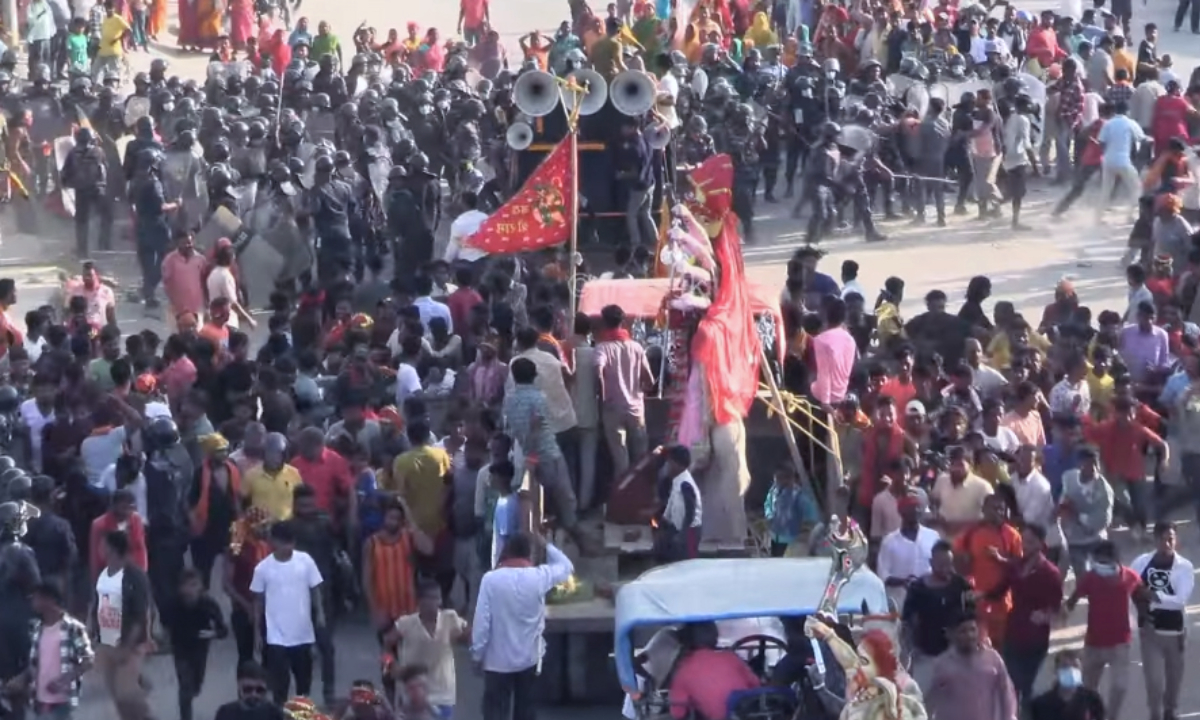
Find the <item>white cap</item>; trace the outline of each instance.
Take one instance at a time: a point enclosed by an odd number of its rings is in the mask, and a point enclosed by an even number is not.
[[[926,416],[926,410],[924,404],[919,400],[913,399],[907,403],[905,411],[906,416]]]

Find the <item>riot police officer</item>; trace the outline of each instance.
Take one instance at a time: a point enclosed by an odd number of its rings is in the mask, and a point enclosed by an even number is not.
[[[159,307],[154,292],[161,279],[162,261],[170,246],[170,228],[167,215],[178,208],[178,202],[168,202],[160,176],[163,154],[159,149],[148,148],[141,151],[136,162],[141,169],[135,181],[136,188],[132,194],[134,201],[137,254],[143,277],[142,294],[147,308]]]
[[[743,224],[745,242],[752,242],[754,238],[753,223],[755,210],[754,205],[758,177],[761,170],[760,161],[765,145],[761,130],[756,125],[752,108],[747,104],[740,104],[731,112],[729,134],[729,152],[732,159],[734,172],[732,192],[732,209]]]
[[[92,130],[85,127],[75,131],[75,146],[67,156],[61,174],[62,186],[74,190],[75,212],[75,227],[77,254],[82,258],[89,258],[89,222],[93,212],[97,213],[100,221],[98,247],[102,250],[111,250],[111,233],[113,221],[112,206],[108,201],[107,188],[107,159],[105,153],[96,142]]]
[[[355,211],[356,200],[354,190],[350,184],[336,175],[334,159],[328,155],[321,155],[316,159],[314,185],[308,192],[302,217],[312,220],[318,243],[318,273],[321,284],[326,286],[343,279],[352,267],[355,254],[350,229],[350,217]]]

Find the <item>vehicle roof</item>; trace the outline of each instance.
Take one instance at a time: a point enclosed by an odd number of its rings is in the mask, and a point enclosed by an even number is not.
[[[640,626],[767,616],[787,617],[811,614],[819,605],[829,577],[833,560],[825,557],[799,558],[701,559],[682,561],[650,570],[619,589],[615,598],[615,654],[622,683],[628,687],[633,683],[631,629]],[[888,598],[883,581],[865,566],[854,573],[840,593],[838,611],[845,613],[861,613],[865,602],[868,614],[883,614],[889,611]]]

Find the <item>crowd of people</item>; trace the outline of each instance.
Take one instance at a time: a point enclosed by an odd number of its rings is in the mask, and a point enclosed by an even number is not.
[[[89,672],[100,676],[122,720],[150,716],[143,664],[154,648],[172,653],[182,720],[205,684],[210,644],[231,635],[237,649],[237,700],[220,709],[219,720],[311,715],[318,672],[323,711],[345,705],[354,718],[455,716],[458,643],[484,673],[483,718],[532,717],[547,593],[574,573],[573,561],[530,526],[532,485],[544,491],[546,520],[573,556],[602,552],[585,525],[599,514],[615,479],[653,464],[659,477],[656,551],[663,562],[698,556],[700,537],[725,534],[688,450],[647,428],[647,399],[663,380],[621,307],[575,313],[569,257],[554,251],[491,256],[471,240],[515,185],[503,136],[519,120],[506,58],[484,0],[463,0],[457,42],[411,24],[381,41],[370,27],[356,29],[348,63],[329,23],[287,29],[250,2],[181,4],[181,46],[212,49],[214,62],[248,59],[255,74],[178,80],[161,60],[134,81],[134,97],[145,103],[122,162],[107,156],[104,143],[130,131],[109,75],[113,58],[162,32],[162,3],[93,6],[71,4],[66,38],[54,0],[30,2],[30,88],[3,88],[0,101],[39,99],[62,67],[92,69],[77,48],[90,33],[100,91],[74,81],[65,99],[91,118],[57,177],[33,153],[31,115],[15,114],[5,147],[12,167],[39,193],[72,189],[80,254],[89,254],[92,218],[100,217],[100,248],[111,247],[113,200],[132,206],[145,305],[166,301],[171,334],[121,332],[114,293],[91,262],[66,288],[64,306],[31,309],[18,330],[16,283],[0,279],[0,354],[9,382],[0,400],[19,421],[0,467],[0,535],[11,552],[0,553],[0,678],[13,711],[69,718]],[[818,270],[822,252],[810,243],[794,253],[780,305],[786,343],[776,370],[780,385],[834,418],[845,483],[808,487],[802,469],[780,461],[763,509],[776,555],[825,553],[818,508],[857,520],[872,540],[871,564],[901,611],[903,660],[936,720],[1120,718],[1137,636],[1151,720],[1178,718],[1193,565],[1179,553],[1169,510],[1200,486],[1200,328],[1193,322],[1200,267],[1188,144],[1200,85],[1180,82],[1149,24],[1135,54],[1130,48],[1131,7],[1070,18],[1013,11],[995,19],[945,0],[928,9],[708,0],[683,17],[674,3],[613,3],[602,17],[578,1],[554,37],[523,37],[521,70],[655,71],[657,113],[623,122],[610,152],[629,239],[616,249],[613,278],[648,276],[657,232],[651,188],[721,152],[734,160],[733,209],[752,241],[756,195],[772,203],[783,164],[784,195],[809,214],[809,241],[857,223],[876,241],[872,204],[924,221],[927,198],[946,224],[945,189],[958,184],[956,211],[991,218],[1008,202],[1017,229],[1027,177],[1045,173],[1064,189],[1060,216],[1098,175],[1104,199],[1122,185],[1136,214],[1127,257],[1128,306],[1095,312],[1065,279],[1034,323],[994,294],[987,276],[972,278],[957,314],[937,289],[916,309],[895,276],[872,299],[849,260],[836,278]],[[245,184],[301,234],[314,262],[271,292],[263,343],[246,285],[261,281],[228,238],[198,250],[198,228],[220,207],[247,218]],[[920,76],[918,65],[994,78],[994,88],[918,110],[879,82]],[[338,676],[339,624],[368,622],[386,655],[379,677],[348,684]],[[1051,692],[1035,693],[1056,622],[1086,598],[1084,648],[1055,655]],[[321,117],[330,117],[331,152],[304,155]],[[658,122],[675,132],[670,149],[649,146]],[[499,68],[484,86],[468,87],[467,69]],[[443,212],[451,219],[444,255],[433,254]],[[851,143],[850,124],[868,129],[876,144]],[[1043,103],[1020,70],[1046,82]]]

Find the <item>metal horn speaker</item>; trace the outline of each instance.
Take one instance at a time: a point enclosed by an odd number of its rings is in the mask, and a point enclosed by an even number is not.
[[[565,107],[568,112],[574,111],[577,98],[579,103],[579,114],[584,117],[597,113],[607,102],[609,91],[607,81],[599,72],[591,69],[581,69],[574,72],[569,76],[586,92],[579,94],[569,91],[563,92],[563,100]]]
[[[617,75],[612,81],[609,91],[614,107],[621,113],[628,116],[640,116],[646,113],[654,106],[656,99],[656,83],[649,75],[641,72],[627,70]]]
[[[522,122],[515,122],[508,129],[506,135],[506,142],[511,149],[518,151],[523,151],[532,145],[534,137],[534,132],[532,128],[529,124]]]
[[[698,99],[703,100],[707,92],[709,84],[709,79],[707,74],[703,69],[697,68],[692,75],[690,86],[693,93]]]
[[[664,122],[657,122],[649,126],[645,131],[645,136],[650,147],[654,150],[661,150],[666,148],[669,144],[671,140],[671,130]]]
[[[557,79],[550,73],[538,70],[532,70],[521,73],[514,86],[513,93],[514,102],[521,111],[534,118],[543,117],[550,114],[559,103],[560,95]]]

